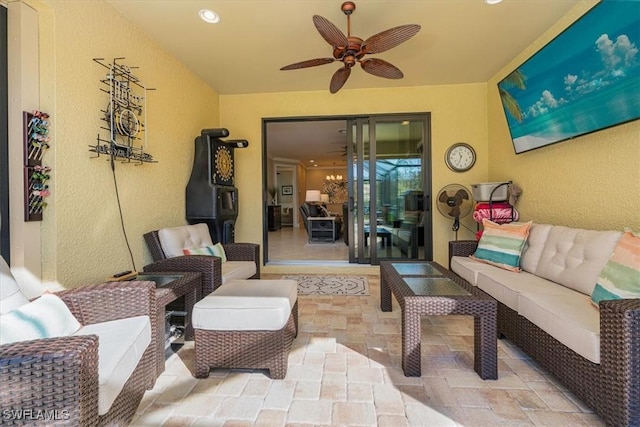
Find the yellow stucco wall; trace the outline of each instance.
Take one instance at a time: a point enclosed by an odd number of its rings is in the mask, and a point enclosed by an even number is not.
[[[46,41],[47,50],[41,50],[43,74],[51,73],[56,77],[43,81],[41,109],[50,113],[52,149],[47,158],[53,169],[52,192],[43,224],[43,279],[69,287],[100,281],[118,271],[133,269],[120,222],[113,177],[106,157],[92,159],[87,146],[95,143],[98,132],[106,139],[109,132],[101,130],[100,111],[108,105],[108,95],[100,91],[99,80],[105,77],[107,70],[94,62],[92,58],[104,58],[107,63],[115,57],[125,57],[124,64],[139,67],[133,71],[147,87],[157,89],[147,92],[147,109],[148,151],[158,163],[141,165],[116,163],[116,176],[126,231],[137,269],[141,270],[151,259],[142,236],[145,232],[162,227],[184,224],[185,187],[192,168],[194,139],[202,128],[218,127],[219,105],[218,94],[173,57],[161,49],[110,6],[102,2],[49,1],[37,5],[42,16],[41,40]]]
[[[328,91],[220,96],[220,123],[229,129],[233,137],[245,138],[251,142],[249,148],[236,151],[236,184],[239,188],[240,212],[236,228],[236,241],[247,241],[261,243],[262,229],[261,189],[262,177],[258,172],[262,170],[261,118],[395,113],[408,112],[431,112],[432,144],[433,192],[450,183],[459,183],[468,187],[473,183],[486,181],[488,174],[488,161],[486,120],[486,84],[468,84],[462,85],[356,90],[344,89],[332,96]],[[444,163],[444,153],[451,144],[462,141],[468,142],[476,148],[479,159],[473,169],[461,174],[450,171]],[[451,229],[451,222],[436,212],[433,216],[434,222],[434,259],[443,263],[447,263],[447,242],[455,237]],[[472,234],[462,228],[458,238],[471,238]],[[469,215],[465,222],[474,227]]]
[[[522,187],[523,192],[518,206],[522,219],[589,229],[610,229],[621,230],[627,226],[640,231],[640,122],[639,120],[518,155],[514,153],[496,85],[503,78],[536,52],[585,12],[596,2],[587,0],[577,6],[488,82],[488,129],[489,151],[489,181],[512,180]]]
[[[107,101],[98,84],[106,71],[91,59],[126,56],[126,64],[140,67],[135,72],[149,87],[158,88],[148,96],[149,151],[159,163],[139,166],[117,164],[116,175],[125,224],[137,269],[151,260],[141,235],[154,228],[184,224],[184,189],[192,166],[193,140],[201,128],[223,126],[229,129],[233,138],[247,138],[251,147],[236,151],[236,185],[240,188],[240,212],[235,240],[262,243],[262,176],[261,118],[420,112],[431,112],[433,192],[450,183],[469,185],[479,182],[512,179],[524,189],[519,208],[524,219],[598,229],[640,228],[640,125],[638,121],[517,156],[513,152],[496,88],[497,82],[577,18],[593,1],[583,2],[487,83],[441,86],[356,90],[344,89],[334,96],[327,91],[220,96],[176,60],[150,41],[145,35],[104,2],[26,1],[40,11],[40,59],[41,109],[52,114],[51,136],[52,147],[45,160],[53,167],[52,192],[42,226],[42,263],[43,279],[71,287],[102,280],[115,271],[133,269],[120,226],[112,175],[106,160],[89,158],[88,144],[94,144],[101,123],[99,116]],[[446,168],[443,158],[447,147],[460,140],[474,145],[479,157],[472,171],[458,175]],[[447,242],[454,237],[450,221],[434,212],[434,260],[446,264]],[[459,239],[472,238],[472,234],[461,228]],[[298,169],[299,183],[305,180],[304,170]],[[473,228],[475,224],[467,217],[464,224]]]

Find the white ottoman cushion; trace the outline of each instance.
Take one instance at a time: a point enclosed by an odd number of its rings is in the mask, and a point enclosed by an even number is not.
[[[151,325],[148,315],[135,317],[87,325],[78,330],[74,335],[97,335],[99,340],[98,351],[98,371],[99,381],[98,404],[99,415],[106,414],[138,364],[143,354],[151,342]]]
[[[230,280],[218,288],[212,293],[196,303],[193,309],[192,320],[194,329],[229,331],[252,330],[281,330],[286,324],[297,299],[297,282],[293,280]]]

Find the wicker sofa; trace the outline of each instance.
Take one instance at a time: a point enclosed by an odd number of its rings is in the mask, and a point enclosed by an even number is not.
[[[498,301],[498,333],[514,342],[603,418],[607,424],[617,426],[640,426],[640,299],[628,299],[601,301],[598,309],[591,302],[590,294],[602,269],[607,262],[622,233],[614,231],[595,231],[533,223],[519,264],[523,271],[517,272],[509,271],[468,258],[477,248],[477,241],[456,241],[449,244],[450,269],[470,284],[478,287]]]
[[[157,331],[155,311],[155,286],[153,282],[137,282],[133,281],[96,284],[56,293],[82,327],[72,335],[40,339],[32,339],[0,345],[0,425],[71,425],[75,426],[128,425],[133,417],[146,389],[151,389],[155,383],[156,375],[154,342]],[[0,322],[4,322],[3,328],[7,327],[7,316],[31,303],[21,293],[4,260],[0,259]]]

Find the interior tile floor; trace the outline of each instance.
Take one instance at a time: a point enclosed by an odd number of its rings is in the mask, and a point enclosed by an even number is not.
[[[158,379],[154,389],[146,392],[132,424],[136,426],[301,426],[305,425],[362,426],[600,426],[604,422],[508,340],[499,340],[499,380],[482,381],[473,370],[473,323],[471,318],[463,316],[425,317],[422,323],[422,377],[405,377],[401,369],[400,311],[396,301],[392,312],[381,312],[379,308],[379,276],[369,276],[370,296],[299,296],[299,333],[290,352],[286,380],[270,380],[267,371],[213,369],[207,379],[193,378],[193,342],[188,342],[167,360],[166,370]]]
[[[272,231],[268,232],[268,247],[269,261],[308,260],[341,261],[348,262],[348,247],[345,243],[342,234],[334,243],[328,242],[309,243],[307,233],[304,227],[284,227],[276,231]]]
[[[334,243],[328,242],[309,242],[307,233],[304,227],[284,227],[278,230],[268,232],[268,254],[269,262],[298,261],[337,261],[348,262],[349,257],[348,252],[348,245],[345,244],[343,233]],[[395,244],[383,245],[382,237],[377,237],[377,245],[378,257],[383,258],[403,258],[401,251]],[[424,258],[423,252],[425,248],[419,247],[419,257]],[[367,245],[364,251],[369,251]]]

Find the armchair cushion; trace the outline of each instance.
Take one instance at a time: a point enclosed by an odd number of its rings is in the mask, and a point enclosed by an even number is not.
[[[98,381],[99,385],[98,400],[98,412],[100,416],[107,413],[127,382],[151,342],[151,326],[149,316],[137,316],[133,317],[93,324],[82,327],[73,335],[98,335]]]
[[[208,227],[204,222],[197,224],[159,229],[158,231],[158,237],[166,257],[170,258],[184,255],[183,249],[190,249],[201,248],[213,245]]]
[[[222,285],[233,279],[245,279],[253,277],[256,273],[256,266],[254,262],[250,261],[229,261],[222,263],[221,269],[222,275]]]
[[[52,294],[45,294],[40,297],[9,312],[0,316],[0,345],[16,342],[55,337],[68,336],[74,333],[82,326],[59,297]]]

